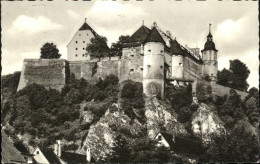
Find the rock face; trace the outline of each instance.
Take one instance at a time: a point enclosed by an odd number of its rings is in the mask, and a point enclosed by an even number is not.
[[[192,125],[192,129],[194,133],[195,134],[203,139],[203,141],[207,141],[210,139],[210,135],[213,134],[213,133],[218,135],[224,132],[226,132],[223,121],[219,118],[217,114],[215,114],[213,109],[207,105],[203,103],[199,105],[198,111],[193,114],[191,123]]]
[[[146,99],[146,110],[145,115],[147,119],[147,124],[148,134],[151,139],[153,139],[158,132],[162,130],[165,130],[170,133],[175,135],[180,134],[186,134],[187,132],[184,127],[181,123],[177,122],[177,115],[170,107],[170,106],[164,103],[156,98]]]

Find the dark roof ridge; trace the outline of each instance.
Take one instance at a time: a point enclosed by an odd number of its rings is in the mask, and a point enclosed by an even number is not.
[[[145,43],[150,42],[159,42],[164,44],[165,45],[166,44],[164,40],[159,32],[155,26],[151,29],[151,30],[149,34],[145,40]]]

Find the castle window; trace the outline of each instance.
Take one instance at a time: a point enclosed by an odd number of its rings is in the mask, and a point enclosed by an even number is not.
[[[147,65],[148,68],[152,67],[150,66],[152,65]]]
[[[82,56],[84,57],[84,53]]]
[[[133,72],[134,70],[135,69],[130,69],[130,72]]]
[[[162,69],[163,69],[163,66],[159,67]]]
[[[140,68],[141,71],[143,71],[143,68]]]
[[[78,48],[75,49],[78,50]]]
[[[163,53],[163,50],[161,50],[161,53]]]
[[[85,48],[82,49],[85,50]]]
[[[35,152],[38,154],[39,154],[39,151]]]
[[[179,63],[179,66],[182,66],[182,63]]]
[[[133,53],[132,55],[129,56],[134,57]]]
[[[79,43],[77,41],[74,42]]]
[[[151,52],[151,50],[148,50],[148,52]]]
[[[76,54],[75,56],[77,57],[79,55]]]
[[[159,135],[158,137],[158,141],[161,141],[162,140],[162,136]]]
[[[82,42],[85,43],[85,41]]]

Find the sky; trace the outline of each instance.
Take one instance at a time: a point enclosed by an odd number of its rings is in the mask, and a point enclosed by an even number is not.
[[[221,1],[213,0],[202,1],[188,0],[176,1],[172,0],[164,1],[84,1],[67,2],[62,0],[57,0],[53,2],[37,1],[38,2],[19,1],[15,2],[1,1],[2,8],[1,11],[2,20],[1,18],[2,35],[1,39],[2,45],[2,74],[5,75],[17,71],[21,71],[23,60],[27,58],[39,58],[41,46],[47,42],[52,42],[56,44],[63,58],[66,59],[67,51],[67,45],[77,31],[87,18],[87,23],[100,35],[107,37],[109,46],[113,43],[117,41],[120,35],[131,35],[141,26],[144,20],[144,25],[150,28],[155,20],[161,30],[170,32],[183,46],[187,45],[193,48],[197,47],[203,49],[209,29],[209,23],[212,23],[211,31],[218,53],[219,70],[225,68],[229,69],[229,60],[239,59],[246,64],[250,71],[250,75],[248,81],[250,87],[258,87],[259,79],[258,69],[259,63],[258,13],[258,1]]]

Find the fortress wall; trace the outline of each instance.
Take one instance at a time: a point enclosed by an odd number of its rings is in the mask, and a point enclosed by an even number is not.
[[[113,74],[117,76],[118,76],[119,72],[119,57],[104,57],[100,58],[96,58],[86,61],[77,61],[69,62],[70,74],[75,74],[75,77],[78,79],[83,78],[87,80],[87,81],[91,83],[95,83],[99,81],[99,77],[100,78],[104,79],[107,75]]]
[[[35,84],[39,84],[44,86],[47,88],[51,88],[59,90],[65,85],[66,75],[66,61],[63,59],[25,59],[23,63],[23,66],[19,83],[18,87],[18,91],[22,89],[26,86],[35,83]]]
[[[202,77],[202,65],[199,64],[193,61],[192,59],[185,57],[184,60],[183,64],[185,65],[183,65],[184,71],[184,78],[187,79],[193,79],[197,78],[201,79]]]
[[[218,84],[214,84],[213,82],[212,87],[212,91],[214,95],[221,96],[228,95],[231,93],[229,93],[231,89],[232,88],[226,87]],[[234,89],[241,97],[241,99],[244,99],[248,94],[247,92],[241,91]]]
[[[141,46],[138,47],[124,48],[122,58],[120,63],[119,66],[120,71],[119,72],[119,77],[120,81],[124,81],[129,79],[134,81],[141,82],[142,82],[143,76],[143,56],[141,53]]]

